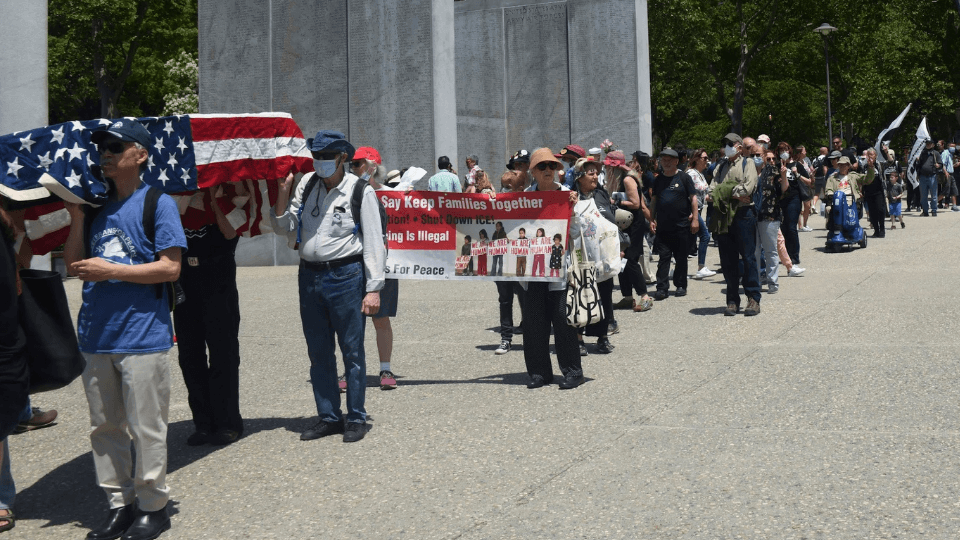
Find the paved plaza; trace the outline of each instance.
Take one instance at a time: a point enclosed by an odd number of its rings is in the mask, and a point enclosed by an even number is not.
[[[512,352],[495,357],[497,306],[494,283],[401,281],[394,361],[400,388],[382,392],[376,385],[377,361],[372,324],[367,328],[367,408],[374,427],[362,442],[347,445],[338,436],[302,443],[298,434],[316,420],[293,267],[242,268],[239,273],[241,304],[241,404],[247,434],[231,447],[187,447],[184,440],[193,430],[175,350],[171,354],[173,385],[169,439],[172,528],[163,539],[382,539],[635,538],[778,539],[956,538],[960,531],[960,369],[957,358],[960,214],[947,211],[934,218],[906,217],[907,228],[870,241],[869,248],[836,254],[823,253],[823,218],[811,215],[812,233],[801,233],[803,277],[781,279],[780,293],[764,296],[759,317],[723,317],[722,275],[690,284],[688,296],[661,301],[648,313],[617,312],[621,332],[612,338],[615,353],[584,358],[586,385],[566,392],[551,386],[528,391],[519,337]],[[60,410],[59,425],[10,438],[17,488],[17,527],[3,539],[80,539],[106,515],[106,502],[94,479],[87,406],[79,380],[64,390],[34,396],[34,405]],[[79,281],[65,282],[73,310],[79,308]],[[711,247],[707,263],[717,270],[718,253]]]

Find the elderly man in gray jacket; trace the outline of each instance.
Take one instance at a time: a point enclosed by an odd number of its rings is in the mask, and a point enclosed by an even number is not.
[[[318,424],[301,434],[301,440],[311,440],[342,432],[344,442],[356,442],[363,438],[369,428],[364,403],[366,380],[364,341],[365,315],[377,314],[380,304],[379,291],[384,287],[386,250],[383,239],[381,218],[374,188],[363,187],[358,223],[355,222],[352,198],[359,178],[345,169],[356,151],[340,132],[322,131],[306,142],[314,157],[315,173],[305,176],[291,195],[293,174],[280,181],[278,199],[271,215],[274,231],[296,241],[300,256],[299,287],[301,318],[311,364],[310,375],[319,417]],[[347,380],[347,415],[341,414],[335,351],[335,343],[340,344]]]

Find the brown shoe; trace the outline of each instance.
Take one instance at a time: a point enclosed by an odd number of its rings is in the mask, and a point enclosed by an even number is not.
[[[746,308],[745,307],[744,316],[752,316],[756,315],[760,313],[760,303],[753,299],[750,299]]]
[[[736,303],[728,303],[725,312],[724,310],[724,315],[727,316],[735,316],[737,313],[739,309]]]
[[[19,423],[15,429],[13,434],[18,434],[33,430],[51,426],[53,425],[59,413],[55,410],[44,411],[37,407],[32,407],[32,416],[29,420]]]

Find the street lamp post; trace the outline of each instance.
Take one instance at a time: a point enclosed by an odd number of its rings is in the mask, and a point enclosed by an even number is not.
[[[824,24],[813,30],[823,37],[825,51],[826,69],[827,99],[827,113],[829,137],[828,142],[832,140],[832,116],[830,96],[829,60],[828,43],[828,35],[838,29],[826,23],[822,23]]]

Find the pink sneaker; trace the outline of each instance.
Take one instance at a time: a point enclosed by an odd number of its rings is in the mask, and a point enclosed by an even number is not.
[[[397,383],[396,379],[394,375],[391,371],[385,370],[380,372],[380,386],[382,390],[386,390],[393,389],[397,388]]]
[[[345,393],[347,389],[347,383],[345,377],[345,375],[343,375],[338,378],[338,385],[340,393]]]

